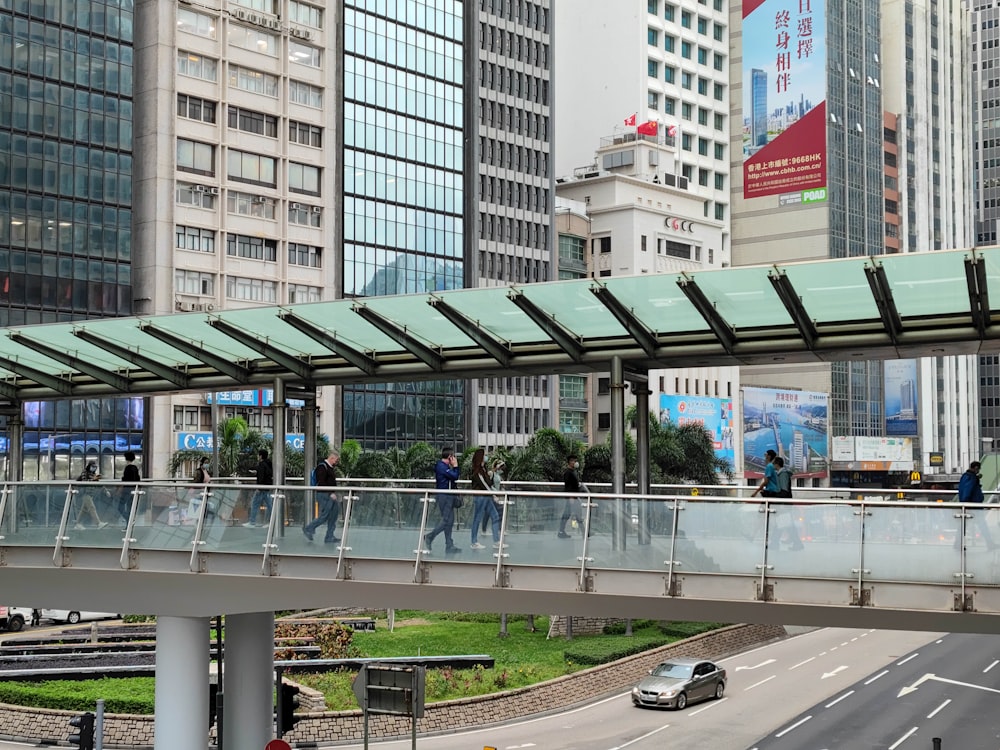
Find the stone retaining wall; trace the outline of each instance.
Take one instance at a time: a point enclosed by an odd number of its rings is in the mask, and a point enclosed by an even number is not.
[[[608,693],[624,690],[664,658],[680,653],[697,658],[720,658],[787,635],[782,626],[756,625],[733,625],[620,660],[528,687],[480,697],[429,704],[418,724],[418,732],[425,733],[504,722],[529,715],[559,710]],[[0,739],[45,744],[67,745],[66,738],[70,732],[69,719],[77,713],[0,704]],[[363,721],[361,711],[307,713],[286,738],[293,746],[313,747],[317,742],[358,741],[363,737]],[[106,714],[105,719],[105,748],[152,748],[154,720],[149,716]],[[369,733],[372,738],[407,737],[411,734],[409,718],[373,715],[369,719]]]

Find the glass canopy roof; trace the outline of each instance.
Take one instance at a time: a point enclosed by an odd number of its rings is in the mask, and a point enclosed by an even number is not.
[[[606,371],[613,356],[622,358],[627,370],[733,364],[767,364],[858,358],[869,359],[1000,351],[1000,326],[994,325],[990,300],[1000,300],[1000,247],[758,266],[668,274],[579,280],[221,311],[85,321],[4,329],[0,342],[0,399],[13,400],[224,389],[285,379],[290,384],[312,385]]]

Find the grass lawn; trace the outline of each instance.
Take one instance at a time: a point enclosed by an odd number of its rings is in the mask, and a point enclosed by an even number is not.
[[[616,634],[577,636],[570,642],[562,638],[547,639],[548,617],[535,616],[536,632],[527,632],[524,616],[509,617],[507,638],[499,638],[499,615],[459,613],[439,613],[397,610],[394,630],[389,632],[385,618],[378,619],[376,632],[354,632],[353,642],[361,656],[393,656],[487,654],[496,660],[493,668],[427,670],[426,681],[426,702],[480,695],[530,685],[718,627],[712,623],[675,623],[666,627],[648,620],[635,621],[632,637]],[[150,678],[113,678],[101,680],[31,683],[0,682],[0,702],[77,710],[91,709],[96,698],[105,698],[108,713],[153,713],[154,680]],[[323,673],[296,673],[290,679],[324,692],[329,710],[348,710],[358,708],[351,686],[355,672],[327,672]]]

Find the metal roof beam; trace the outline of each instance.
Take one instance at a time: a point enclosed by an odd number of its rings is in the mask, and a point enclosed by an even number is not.
[[[369,354],[347,344],[336,337],[336,333],[315,325],[290,310],[282,310],[277,314],[280,319],[322,345],[332,352],[363,372],[366,376],[373,376],[378,368],[377,360]]]
[[[190,387],[190,378],[185,372],[160,362],[119,344],[105,339],[80,327],[72,332],[84,341],[134,365],[184,390]]]
[[[62,395],[73,395],[73,385],[71,381],[60,376],[50,374],[28,365],[23,364],[16,360],[0,356],[0,367],[14,373],[19,376],[32,381],[39,385],[53,390]]]
[[[965,257],[965,268],[972,320],[981,337],[985,336],[986,329],[991,325],[991,318],[985,262],[983,257]]]
[[[883,326],[894,346],[898,344],[898,338],[903,330],[901,318],[895,305],[890,285],[885,272],[884,266],[875,259],[870,259],[870,264],[865,266],[865,273],[881,318]]]
[[[631,308],[627,308],[605,285],[596,281],[589,289],[632,336],[650,358],[655,358],[659,344],[655,333],[648,328],[645,323],[635,316]]]
[[[213,369],[239,383],[247,385],[251,373],[251,369],[220,356],[193,343],[189,339],[183,338],[163,329],[159,328],[148,322],[144,322],[139,325],[139,330],[191,357],[196,359]]]
[[[0,397],[8,401],[12,401],[20,403],[21,400],[17,394],[18,388],[14,385],[4,381],[0,381]]]
[[[489,334],[477,320],[473,320],[455,308],[439,297],[432,296],[426,301],[439,312],[450,322],[478,345],[505,368],[509,367],[513,355],[510,348],[509,342],[503,341]]]
[[[818,331],[814,322],[809,316],[802,303],[801,297],[797,293],[793,285],[784,271],[777,269],[768,273],[769,280],[793,321],[808,348],[812,350],[818,335]]]
[[[735,330],[718,312],[714,305],[705,295],[692,278],[683,273],[677,282],[681,290],[706,322],[728,355],[733,355],[736,342]]]
[[[576,362],[583,361],[584,347],[579,337],[556,320],[553,314],[543,310],[516,288],[512,288],[508,293],[508,298],[538,326],[569,356]]]
[[[312,379],[315,369],[313,365],[299,357],[288,353],[275,346],[267,340],[259,338],[252,334],[219,318],[211,318],[207,322],[212,326],[226,335],[274,362],[284,369],[304,380],[308,381]]]
[[[407,331],[405,327],[384,316],[363,303],[358,303],[352,308],[355,313],[398,343],[411,354],[434,371],[442,371],[445,360],[444,356],[436,349],[419,340]]]
[[[32,339],[17,331],[13,331],[8,334],[10,339],[23,346],[29,348],[47,358],[51,359],[91,377],[98,381],[106,384],[115,390],[124,393],[130,392],[132,383],[130,379],[106,368],[95,365],[80,357]]]

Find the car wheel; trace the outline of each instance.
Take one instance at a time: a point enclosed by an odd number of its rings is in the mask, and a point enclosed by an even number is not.
[[[682,692],[678,696],[676,700],[676,710],[683,710],[686,706],[688,701],[686,693]]]
[[[721,681],[717,684],[714,695],[715,699],[722,699],[724,695],[725,688],[725,684]]]
[[[10,618],[8,622],[8,630],[11,632],[18,632],[22,630],[24,626],[25,622],[23,618],[19,616],[15,616]]]
[[[68,613],[67,622],[71,624],[76,624],[80,622],[81,617],[79,612],[72,612],[72,611]]]

